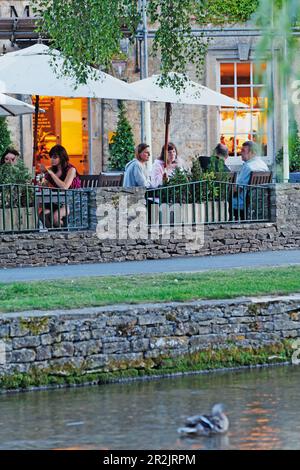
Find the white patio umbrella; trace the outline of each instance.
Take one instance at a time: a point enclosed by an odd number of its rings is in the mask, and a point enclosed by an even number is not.
[[[0,57],[0,92],[5,93],[14,93],[34,95],[59,96],[76,98],[77,97],[101,98],[127,100],[140,100],[141,98],[137,92],[133,90],[124,82],[112,76],[91,67],[91,69],[95,74],[95,78],[89,78],[86,85],[80,85],[76,87],[75,80],[69,77],[65,77],[57,76],[51,64],[51,56],[55,57],[56,68],[62,71],[63,58],[59,51],[51,49],[45,45],[41,44],[36,44],[27,48],[13,52],[8,53]]]
[[[51,56],[55,56],[56,69],[62,70],[63,58],[59,51],[53,50],[42,44],[35,44],[33,46],[13,52],[8,53],[0,57],[0,92],[36,95],[36,113],[34,137],[34,153],[36,152],[37,144],[37,127],[38,119],[37,113],[39,105],[39,95],[71,97],[73,98],[80,97],[128,100],[144,100],[140,97],[138,92],[132,89],[124,82],[96,69],[92,69],[94,73],[94,77],[89,79],[85,85],[76,86],[75,79],[68,77],[57,76],[51,62]]]
[[[34,114],[35,112],[35,107],[22,101],[16,99],[1,93],[0,94],[0,116],[17,116],[27,114]],[[43,112],[45,111],[40,109],[41,110],[38,111]]]
[[[147,98],[147,101],[162,102],[166,103],[165,118],[165,162],[166,164],[167,153],[167,149],[169,138],[169,132],[171,109],[171,104],[177,103],[178,104],[217,106],[241,108],[248,108],[248,106],[239,101],[233,99],[190,80],[187,81],[183,90],[178,93],[170,86],[166,86],[162,87],[159,85],[160,75],[154,75],[150,77],[130,84],[131,89],[142,95],[143,97]],[[169,75],[175,75],[174,73]]]

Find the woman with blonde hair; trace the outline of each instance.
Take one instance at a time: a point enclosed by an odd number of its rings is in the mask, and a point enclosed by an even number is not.
[[[147,173],[147,163],[149,159],[150,155],[149,145],[145,143],[142,143],[137,146],[135,158],[128,163],[125,168],[123,187],[149,187],[149,181]]]

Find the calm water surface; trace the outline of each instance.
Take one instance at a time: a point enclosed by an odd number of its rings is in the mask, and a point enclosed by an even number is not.
[[[300,449],[300,366],[290,366],[255,370],[197,375],[168,379],[48,391],[31,392],[18,394],[0,395],[0,449],[41,449],[54,448],[101,449],[155,449],[159,450],[176,449]],[[209,412],[212,404],[220,401],[226,404],[231,426],[227,435],[215,437],[179,438],[176,429],[183,424],[185,417],[197,413]]]

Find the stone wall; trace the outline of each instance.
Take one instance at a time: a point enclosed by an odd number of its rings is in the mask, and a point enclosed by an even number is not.
[[[160,358],[172,358],[201,351],[215,349],[228,349],[233,345],[237,348],[259,348],[283,344],[286,339],[300,337],[300,294],[288,296],[263,298],[246,298],[234,300],[214,301],[201,301],[186,303],[151,304],[134,306],[124,305],[65,311],[8,313],[0,315],[0,343],[2,352],[0,356],[0,376],[18,373],[29,373],[39,371],[66,375],[78,370],[82,374],[131,368],[143,369],[155,368]]]
[[[199,256],[269,250],[300,248],[300,184],[285,184],[272,186],[271,197],[271,222],[265,223],[221,224],[213,224],[196,227],[199,232],[199,238],[195,239],[197,233],[183,234],[179,238],[178,233],[171,232],[167,235],[153,231],[149,233],[144,231],[141,237],[138,232],[138,223],[131,228],[130,234],[131,238],[127,238],[126,222],[135,223],[134,215],[124,219],[127,207],[134,207],[139,202],[141,208],[144,209],[144,191],[140,189],[103,188],[91,193],[90,203],[91,227],[90,231],[72,232],[59,232],[10,234],[0,234],[0,266],[5,267],[75,263],[88,263],[116,261],[154,259],[195,255]],[[107,203],[111,204],[110,215],[112,223],[116,220],[116,230],[111,237],[98,233],[99,223],[104,217]],[[142,213],[144,224],[146,230],[145,214]],[[126,201],[125,207],[121,200]]]

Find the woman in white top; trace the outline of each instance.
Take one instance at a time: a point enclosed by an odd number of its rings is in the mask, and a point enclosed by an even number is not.
[[[151,176],[151,187],[156,188],[162,185],[164,180],[164,174],[166,179],[171,176],[174,170],[178,165],[177,156],[177,148],[173,143],[169,142],[168,145],[167,166],[165,168],[164,159],[164,152],[165,146],[162,147],[161,153],[159,158],[155,160],[152,167]]]

